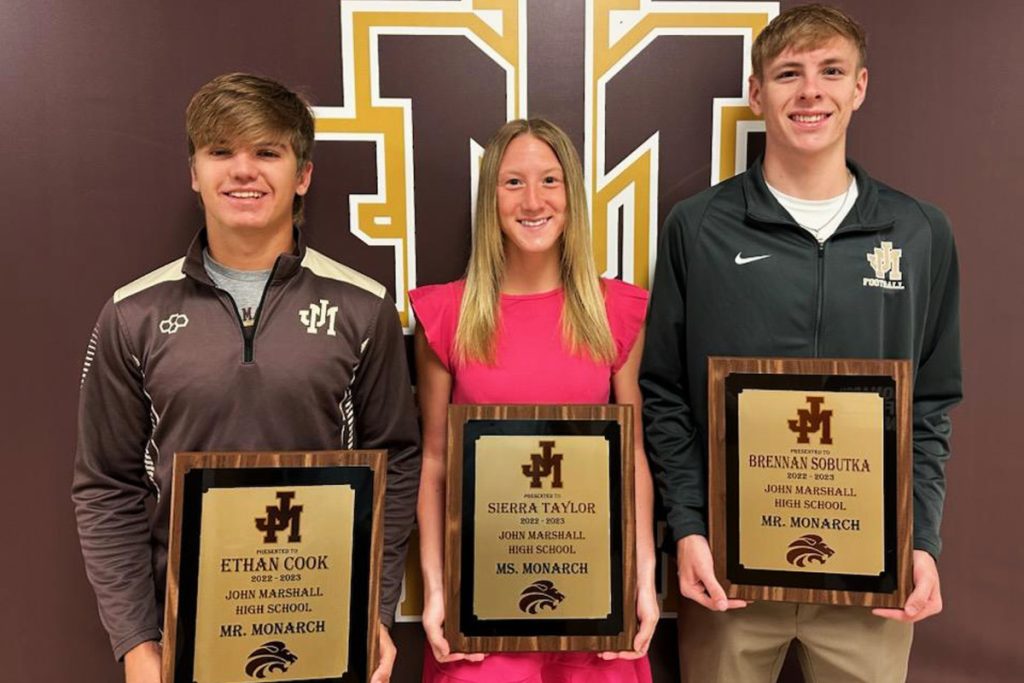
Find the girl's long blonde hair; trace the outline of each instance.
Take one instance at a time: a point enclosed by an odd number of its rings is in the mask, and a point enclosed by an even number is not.
[[[595,360],[610,363],[616,358],[616,352],[607,317],[602,289],[593,258],[585,189],[580,160],[572,143],[564,131],[544,118],[513,120],[502,126],[489,141],[485,149],[480,170],[471,253],[455,340],[455,355],[461,361],[494,362],[496,333],[499,326],[500,294],[505,262],[504,240],[497,208],[498,171],[507,146],[518,135],[529,134],[546,143],[555,154],[563,170],[566,199],[565,225],[559,240],[561,278],[564,296],[564,304],[561,317],[562,336],[568,350],[574,354],[586,353]]]

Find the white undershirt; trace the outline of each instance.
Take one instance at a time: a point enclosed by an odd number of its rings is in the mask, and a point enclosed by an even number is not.
[[[819,243],[824,243],[835,231],[855,204],[858,194],[858,190],[855,179],[851,178],[848,190],[842,194],[823,200],[806,200],[787,195],[766,183],[769,190],[781,205],[794,219],[802,227],[814,236]]]

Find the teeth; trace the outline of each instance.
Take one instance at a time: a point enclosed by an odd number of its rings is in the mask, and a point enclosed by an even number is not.
[[[533,220],[527,219],[520,219],[519,222],[526,227],[538,227],[547,222],[547,218],[542,218]]]
[[[263,193],[254,191],[245,191],[243,192],[230,192],[229,195],[236,198],[246,198],[257,199],[261,197]]]
[[[797,114],[792,117],[794,121],[805,123],[815,123],[825,119],[827,115],[823,114],[805,115],[801,115]]]

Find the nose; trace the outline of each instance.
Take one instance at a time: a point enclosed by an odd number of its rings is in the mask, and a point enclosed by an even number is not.
[[[542,189],[540,186],[534,183],[527,183],[525,189],[522,200],[523,200],[522,206],[523,210],[528,212],[541,210],[543,208]]]
[[[232,177],[239,179],[250,179],[256,176],[258,172],[253,156],[245,150],[232,156],[232,163],[230,169]]]
[[[817,100],[822,98],[820,85],[815,75],[811,75],[804,78],[801,85],[800,95],[801,99],[808,100]]]

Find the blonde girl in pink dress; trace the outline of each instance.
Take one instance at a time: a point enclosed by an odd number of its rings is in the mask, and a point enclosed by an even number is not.
[[[423,677],[424,683],[647,683],[652,680],[646,652],[659,616],[654,584],[655,558],[652,525],[652,485],[640,429],[635,430],[636,544],[638,576],[636,606],[640,627],[631,651],[598,653],[453,653],[444,637],[443,544],[446,460],[446,416],[448,403],[607,403],[633,404],[636,420],[642,413],[637,379],[647,292],[630,284],[598,278],[593,260],[585,192],[579,158],[564,131],[542,119],[509,121],[487,144],[481,166],[471,258],[465,280],[420,288],[409,292],[418,322],[416,333],[417,389],[422,416],[423,456],[418,512],[425,597],[423,624],[427,639]]]

